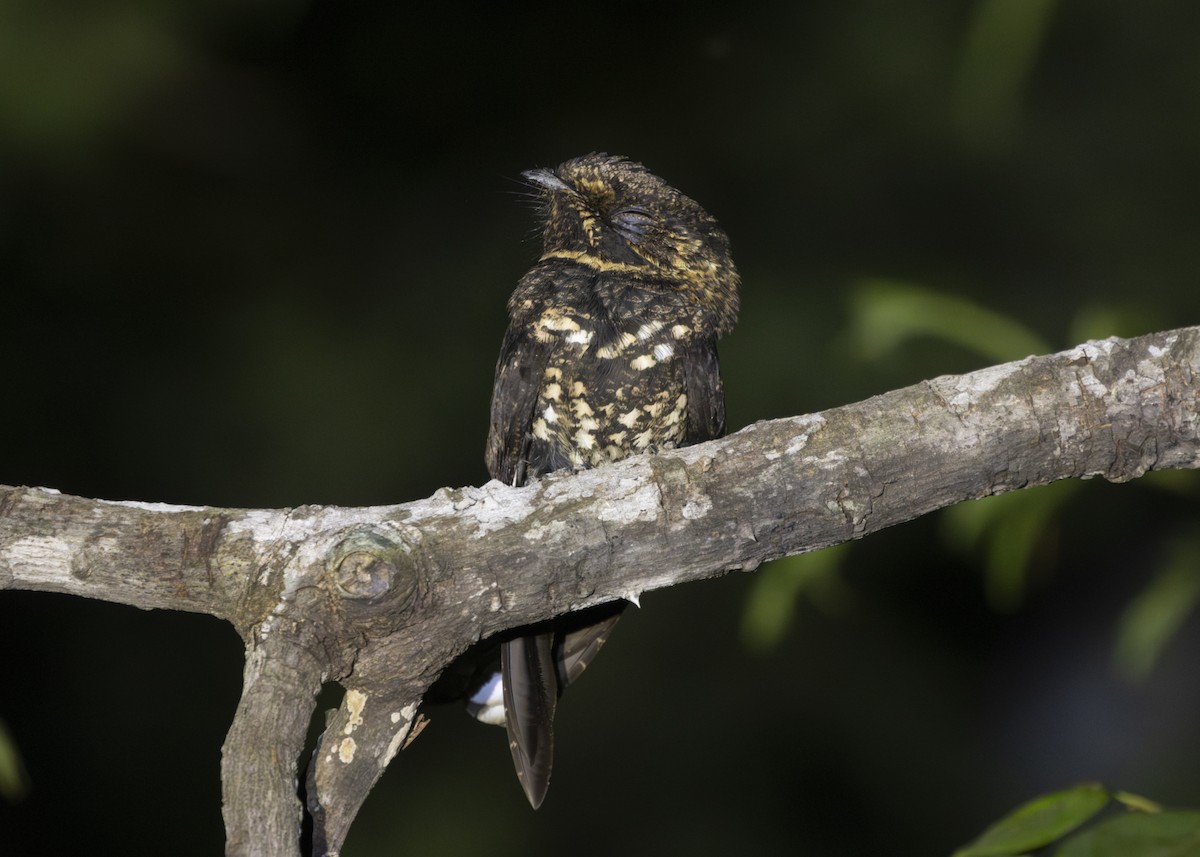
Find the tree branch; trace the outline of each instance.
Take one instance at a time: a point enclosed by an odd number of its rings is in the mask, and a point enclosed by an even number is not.
[[[1066,478],[1132,479],[1152,469],[1200,467],[1200,328],[1192,327],[1127,340],[1109,339],[956,377],[944,377],[814,415],[758,423],[724,439],[652,456],[638,456],[589,472],[557,474],[522,489],[498,484],[438,491],[430,498],[394,506],[366,508],[304,507],[287,510],[233,510],[85,500],[43,489],[0,488],[0,587],[64,592],[147,607],[208,612],[232,622],[248,647],[243,696],[224,748],[222,768],[229,855],[297,855],[300,814],[295,772],[315,694],[323,680],[339,680],[348,691],[317,749],[308,785],[316,853],[336,853],[362,801],[412,729],[419,700],[444,667],[471,644],[495,633],[616,598],[637,599],[642,592],[844,542],[960,501]]]

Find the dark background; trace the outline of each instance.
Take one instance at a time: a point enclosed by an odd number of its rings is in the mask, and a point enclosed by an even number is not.
[[[630,155],[702,203],[728,230],[744,280],[742,321],[722,347],[730,426],[831,407],[939,374],[968,371],[1003,359],[974,346],[970,309],[991,311],[1048,349],[1197,322],[1200,257],[1200,6],[1181,2],[860,0],[700,9],[694,4],[527,7],[309,2],[112,2],[71,9],[38,0],[2,0],[0,21],[0,483],[50,486],[80,496],[248,507],[399,502],[486,479],[481,454],[506,297],[540,250],[518,175],[595,149]],[[1022,492],[987,541],[971,541],[968,515],[936,515],[875,536],[837,555],[840,571],[803,590],[778,642],[762,644],[762,581],[805,573],[801,562],[647,595],[561,709],[554,785],[543,809],[531,813],[513,776],[503,734],[447,708],[380,781],[349,839],[345,855],[416,854],[946,854],[1012,806],[1043,791],[1094,778],[1180,807],[1200,805],[1200,628],[1193,612],[1138,681],[1114,659],[1123,614],[1165,572],[1194,578],[1200,489],[1192,474],[1116,486],[1098,482]],[[218,751],[239,693],[242,648],[232,629],[209,617],[139,610],[40,593],[0,593],[0,717],[23,757],[29,788],[0,797],[0,853],[216,855],[222,847]],[[882,301],[880,281],[917,286],[963,310],[960,329],[906,336],[930,319],[920,303]]]

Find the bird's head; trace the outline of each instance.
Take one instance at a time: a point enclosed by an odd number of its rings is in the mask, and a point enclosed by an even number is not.
[[[739,277],[730,255],[729,239],[715,220],[694,200],[674,189],[639,163],[600,152],[569,160],[555,169],[530,170],[523,175],[542,195],[544,258],[572,259],[601,271],[612,270],[631,274],[645,282],[681,290],[710,313],[718,335],[728,332],[737,317]]]

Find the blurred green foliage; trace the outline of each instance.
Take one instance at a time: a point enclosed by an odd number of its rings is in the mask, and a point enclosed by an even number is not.
[[[1056,844],[1053,854],[1057,857],[1177,857],[1200,852],[1200,812],[1175,811],[1164,812],[1160,806],[1140,796],[1124,792],[1112,792],[1098,784],[1088,783],[1040,797],[1023,805],[990,827],[973,842],[955,852],[953,857],[1020,857]],[[1084,829],[1080,829],[1106,808],[1128,810]]]
[[[1056,523],[1056,514],[1078,489],[1078,483],[1064,481],[1055,484],[962,503],[945,510],[942,517],[943,533],[948,545],[964,553],[982,548],[988,600],[995,610],[1008,611],[1017,610],[1025,596],[1032,565],[1038,547],[1046,542]]]
[[[117,3],[71,8],[22,0],[8,0],[0,6],[0,151],[10,159],[49,158],[65,163],[95,157],[97,144],[112,137],[152,92],[168,87],[189,63],[177,35],[152,13],[152,4]]]
[[[1067,841],[1056,853],[1056,857],[1168,857],[1200,853],[1200,812],[1174,811],[1155,815],[1131,814],[1110,819]]]
[[[1200,176],[1200,5],[937,0],[520,9],[497,4],[344,4],[329,0],[205,3],[117,0],[86,6],[0,0],[0,284],[3,288],[1,480],[102,497],[250,506],[393,503],[485,479],[481,448],[507,293],[539,252],[519,173],[595,149],[629,154],[701,202],[728,230],[745,281],[742,320],[721,348],[730,426],[832,407],[902,385],[1097,338],[1196,323]],[[1195,472],[1113,487],[1094,481],[981,500],[831,552],[790,559],[762,572],[646,596],[562,705],[554,789],[537,815],[525,807],[499,734],[445,710],[385,776],[360,815],[345,854],[459,853],[487,842],[492,854],[611,854],[612,836],[579,836],[581,819],[620,818],[622,853],[946,854],[1006,807],[1056,783],[1102,778],[1186,807],[1200,805],[1200,694],[1193,671],[1200,634],[1184,567],[1195,531]],[[213,853],[221,849],[219,746],[238,695],[241,643],[220,622],[33,593],[0,594],[0,709],[30,777],[27,797],[0,809],[4,853]],[[1134,686],[1112,667],[1114,629],[1120,621],[1119,663],[1144,677]]]
[[[1026,87],[1036,65],[1057,3],[1052,0],[980,0],[974,7],[955,81],[954,112],[958,127],[976,148],[986,153],[1001,154],[1011,142],[1020,124],[1020,114]]]
[[[827,549],[777,560],[760,570],[748,593],[741,629],[742,640],[748,649],[763,653],[780,644],[794,618],[798,599],[805,598],[818,608],[833,614],[845,609],[852,595],[839,577],[838,572],[850,545],[840,545]]]
[[[24,796],[28,788],[26,775],[19,751],[3,720],[0,720],[0,801],[16,802]]]
[[[914,339],[929,338],[978,353],[982,359],[997,363],[1049,352],[1052,348],[1019,322],[965,299],[909,284],[877,279],[859,282],[853,290],[844,350],[873,362],[903,360],[903,347]],[[963,553],[982,550],[988,599],[994,609],[1010,613],[1022,604],[1037,549],[1048,543],[1062,507],[1077,493],[1081,483],[1066,481],[1047,486],[961,503],[942,511],[942,535],[949,547]],[[1200,604],[1200,542],[1189,535],[1168,558],[1145,590],[1123,614],[1115,656],[1121,671],[1131,678],[1145,678],[1173,635]],[[835,574],[845,561],[841,549],[779,561],[757,578],[750,589],[743,620],[743,639],[750,648],[762,651],[782,641],[797,598],[818,588],[827,595],[839,590]],[[1084,319],[1072,327],[1085,339],[1085,332],[1116,328],[1118,313],[1083,307]],[[1169,484],[1196,485],[1195,473],[1159,476]]]
[[[1023,805],[990,827],[974,842],[955,852],[954,857],[1011,857],[1024,854],[1047,845],[1078,829],[1111,801],[1107,789],[1098,784],[1089,783],[1037,798]]]
[[[869,361],[894,360],[901,346],[916,337],[931,337],[976,352],[988,362],[1001,363],[1034,354],[1045,354],[1052,350],[1045,341],[1019,322],[962,297],[940,293],[914,285],[879,279],[858,282],[854,287],[848,331],[851,352]]]
[[[1138,596],[1132,600],[1121,616],[1116,651],[1117,664],[1124,674],[1135,679],[1144,679],[1162,655],[1165,648],[1187,619],[1195,614],[1200,603],[1200,538],[1190,534],[1179,538],[1168,551],[1154,578]]]

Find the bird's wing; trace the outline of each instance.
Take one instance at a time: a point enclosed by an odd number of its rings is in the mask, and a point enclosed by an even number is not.
[[[577,679],[607,640],[608,636],[628,602],[624,601],[612,601],[586,610],[571,614],[559,620],[559,626],[554,653],[554,660],[560,695],[565,687]]]
[[[549,346],[539,342],[526,329],[510,326],[505,336],[497,363],[492,402],[490,427],[485,453],[486,464],[491,477],[509,485],[523,485],[533,476],[528,472],[532,433],[533,412],[549,359]]]
[[[531,804],[537,808],[545,797],[549,782],[553,753],[552,721],[559,690],[552,652],[555,634],[548,632],[506,641],[501,648],[501,666],[506,727],[516,772]],[[522,485],[550,467],[548,462],[531,462],[533,413],[549,359],[549,346],[538,342],[526,329],[513,325],[505,335],[497,365],[485,459],[490,476],[508,485]]]
[[[707,441],[723,436],[725,432],[725,403],[715,339],[693,341],[682,356],[684,389],[687,395],[687,416],[682,445],[690,445]]]

